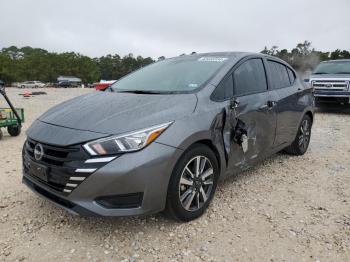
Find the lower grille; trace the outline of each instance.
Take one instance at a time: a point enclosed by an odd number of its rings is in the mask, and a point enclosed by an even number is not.
[[[37,186],[29,181],[28,179],[24,178],[23,181],[26,184],[36,191],[38,193],[59,204],[67,208],[73,208],[75,205],[71,202],[62,198],[58,197],[55,195]]]

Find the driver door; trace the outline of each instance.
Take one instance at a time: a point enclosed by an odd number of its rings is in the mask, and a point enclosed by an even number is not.
[[[259,159],[267,155],[271,149],[275,138],[276,126],[276,114],[273,108],[275,104],[272,98],[273,97],[268,88],[265,66],[262,58],[251,58],[242,62],[233,72],[234,97],[230,104],[228,119],[227,119],[230,124],[231,133],[230,142],[230,151],[228,155],[228,172],[233,173],[246,169],[255,163]]]

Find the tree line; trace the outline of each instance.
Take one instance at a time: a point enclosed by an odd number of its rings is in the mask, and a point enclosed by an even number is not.
[[[313,70],[320,62],[328,60],[345,59],[350,59],[350,52],[346,50],[342,50],[338,49],[330,52],[326,52],[318,51],[314,49],[309,41],[305,41],[302,43],[298,43],[297,46],[290,51],[286,49],[280,49],[276,46],[273,46],[270,48],[265,47],[261,52],[262,53],[278,57],[283,60],[290,64],[293,68],[302,73]]]
[[[44,82],[56,82],[58,76],[62,75],[69,76],[75,76],[81,78],[84,83],[92,83],[101,79],[111,80],[119,78],[135,70],[154,62],[151,57],[144,58],[141,56],[134,57],[132,53],[123,57],[116,55],[108,55],[97,58],[92,58],[73,52],[57,53],[38,48],[27,47],[19,48],[15,46],[1,49],[0,54],[0,79],[7,83],[24,81],[29,80],[38,80]]]
[[[139,56],[135,57],[131,54],[122,57],[117,54],[110,54],[97,58],[91,58],[78,53],[72,52],[57,53],[48,51],[40,48],[25,47],[19,48],[15,46],[6,48],[2,48],[0,52],[0,79],[7,83],[24,81],[29,80],[37,80],[45,82],[55,82],[59,75],[74,76],[81,78],[84,83],[92,83],[101,79],[110,80],[116,80],[129,73],[135,70],[154,62],[153,58]],[[312,70],[319,62],[332,59],[337,59],[350,58],[350,52],[346,50],[336,50],[329,52],[323,52],[315,50],[309,41],[304,41],[291,50],[283,49],[279,49],[276,45],[269,48],[265,47],[261,52],[262,53],[278,57],[292,65],[297,71],[302,72]],[[164,59],[164,56],[160,56],[158,60]]]

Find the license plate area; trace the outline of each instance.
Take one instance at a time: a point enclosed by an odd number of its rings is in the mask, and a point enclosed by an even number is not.
[[[35,177],[45,182],[48,182],[49,180],[49,168],[45,166],[29,160],[27,164],[28,168],[28,172],[30,175]]]

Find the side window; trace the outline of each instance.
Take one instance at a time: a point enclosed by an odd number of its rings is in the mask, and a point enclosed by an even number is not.
[[[289,76],[291,86],[292,85],[294,84],[296,78],[294,73],[291,69],[287,67],[288,74]]]
[[[245,62],[236,69],[233,76],[234,80],[234,89],[235,95],[243,95],[260,92],[263,92],[267,90],[267,84],[265,71],[263,63],[261,59],[257,58],[255,59],[251,59]]]
[[[289,77],[286,66],[280,63],[272,61],[268,61],[268,66],[271,74],[272,80],[271,78],[273,88],[276,89],[278,89],[290,86],[291,85],[290,82]]]
[[[228,77],[223,81],[220,84],[214,91],[212,95],[212,97],[216,100],[225,100],[231,98],[233,95],[233,84],[232,75],[231,75]]]

